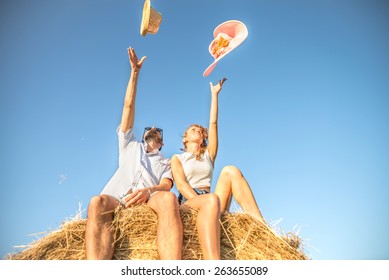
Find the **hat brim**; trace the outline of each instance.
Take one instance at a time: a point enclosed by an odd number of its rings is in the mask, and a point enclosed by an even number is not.
[[[220,33],[223,33],[227,35],[232,38],[229,44],[229,49],[222,53],[219,57],[215,59],[213,63],[204,71],[203,76],[208,76],[213,70],[218,62],[224,57],[241,44],[247,38],[248,34],[248,30],[244,23],[240,21],[236,20],[231,20],[224,22],[215,28],[213,35],[214,35],[214,39],[209,46],[209,51],[212,56],[211,46]]]
[[[150,8],[151,8],[150,4],[150,0],[145,0],[143,8],[141,25],[140,30],[140,32],[142,36],[146,36],[148,29],[149,22],[150,18]]]

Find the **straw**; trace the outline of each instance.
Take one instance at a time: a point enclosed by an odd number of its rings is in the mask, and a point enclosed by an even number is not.
[[[284,236],[277,235],[274,230],[247,213],[224,213],[221,218],[221,240],[220,244],[221,258],[225,260],[304,260],[308,259],[301,247],[301,239],[296,235],[288,234]],[[115,236],[114,241],[115,249],[113,259],[128,260],[155,260],[159,259],[156,236],[158,221],[156,213],[145,204],[125,209],[120,207],[115,210],[114,219],[111,226]],[[59,229],[51,232],[26,246],[18,246],[21,251],[12,254],[8,254],[7,259],[16,260],[82,260],[86,258],[85,251],[85,236],[86,220],[76,216],[75,220],[65,221]],[[180,210],[184,231],[182,259],[187,260],[199,260],[203,259],[196,226],[197,211],[187,207]]]

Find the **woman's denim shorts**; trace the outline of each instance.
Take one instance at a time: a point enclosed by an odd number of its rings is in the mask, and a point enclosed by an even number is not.
[[[209,192],[207,190],[194,188],[192,189],[199,195],[208,194]],[[180,192],[178,198],[179,205],[180,205],[184,204],[187,200]]]

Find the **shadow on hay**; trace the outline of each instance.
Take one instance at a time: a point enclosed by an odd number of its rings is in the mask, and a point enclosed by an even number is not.
[[[246,213],[224,213],[221,218],[221,242],[220,247],[222,260],[303,260],[308,259],[303,252],[299,238],[295,236],[291,239],[279,236],[270,228]],[[117,208],[112,226],[115,236],[114,244],[115,248],[113,259],[130,260],[159,260],[156,241],[157,223],[157,216],[149,207],[142,205],[126,209]],[[22,251],[8,255],[5,259],[20,260],[85,260],[85,235],[86,219],[79,218],[69,221],[65,221],[60,229],[52,232],[30,244]],[[184,228],[184,233],[182,259],[187,260],[199,260],[203,258],[197,232],[196,222],[197,212],[189,207],[180,210]]]

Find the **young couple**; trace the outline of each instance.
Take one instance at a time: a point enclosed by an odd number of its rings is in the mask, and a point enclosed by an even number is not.
[[[119,165],[118,169],[99,195],[92,198],[88,208],[86,231],[86,259],[112,259],[114,251],[113,243],[114,239],[113,231],[110,227],[113,219],[113,211],[120,203],[125,207],[146,203],[158,216],[157,239],[157,245],[160,258],[165,260],[181,259],[183,238],[183,229],[180,213],[180,206],[186,205],[198,210],[197,221],[198,232],[204,259],[220,259],[220,214],[228,210],[233,196],[245,211],[257,217],[260,221],[265,222],[258,207],[249,185],[238,168],[231,166],[224,167],[218,179],[214,194],[210,192],[212,176],[218,147],[218,95],[222,88],[225,78],[215,85],[210,82],[211,94],[211,102],[209,130],[199,125],[192,125],[185,131],[183,139],[184,152],[173,156],[171,161],[163,157],[160,152],[163,145],[163,134],[162,129],[151,127],[146,127],[141,142],[136,140],[133,129],[138,76],[146,57],[138,58],[133,48],[129,48],[128,52],[130,64],[132,69],[125,96],[121,122],[117,130],[119,142]],[[173,179],[180,194],[178,200],[174,193],[170,192],[173,185]]]

